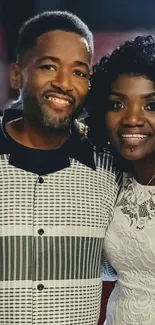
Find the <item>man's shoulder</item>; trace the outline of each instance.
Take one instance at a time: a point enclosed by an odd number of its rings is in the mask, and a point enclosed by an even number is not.
[[[99,151],[96,147],[93,148],[94,152],[94,159],[96,167],[99,171],[101,173],[104,175],[105,178],[106,174],[109,181],[111,180],[115,182],[120,187],[122,183],[122,173],[118,168],[116,164],[115,158],[111,151],[106,148],[103,148],[103,149]]]
[[[116,167],[113,155],[110,150],[106,149],[108,148],[103,148],[102,150],[98,150],[94,145],[93,149],[94,153],[94,158],[96,166],[97,167],[103,168],[109,171],[116,171]]]
[[[8,154],[9,152],[9,142],[5,135],[4,134],[2,126],[2,118],[0,118],[0,155],[4,154]]]

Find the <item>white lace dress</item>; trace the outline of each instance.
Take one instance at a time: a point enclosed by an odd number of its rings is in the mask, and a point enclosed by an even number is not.
[[[155,186],[144,186],[139,184],[134,180],[125,174],[124,176],[123,187],[118,199],[113,218],[107,232],[105,240],[105,251],[110,262],[117,272],[118,274],[118,280],[109,300],[107,310],[107,318],[106,325],[155,325]]]

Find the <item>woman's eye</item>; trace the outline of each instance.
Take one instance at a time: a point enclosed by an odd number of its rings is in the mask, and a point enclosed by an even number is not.
[[[151,102],[147,104],[145,108],[146,110],[155,111],[155,102]]]
[[[109,101],[107,107],[108,110],[119,110],[124,108],[124,104],[122,102],[118,101]]]

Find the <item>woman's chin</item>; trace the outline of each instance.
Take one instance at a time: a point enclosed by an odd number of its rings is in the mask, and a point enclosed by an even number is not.
[[[119,152],[122,157],[127,160],[134,161],[140,160],[144,158],[143,154],[138,150],[135,148],[129,148],[125,150],[120,150]]]

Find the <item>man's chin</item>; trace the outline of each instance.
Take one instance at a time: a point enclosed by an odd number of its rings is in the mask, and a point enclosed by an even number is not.
[[[50,128],[53,129],[61,130],[68,129],[71,123],[71,118],[68,117],[61,120],[53,117],[52,118],[46,117],[44,116],[42,120],[42,124],[45,126]]]

